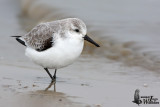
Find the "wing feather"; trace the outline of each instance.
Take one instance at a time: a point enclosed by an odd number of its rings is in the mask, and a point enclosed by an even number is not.
[[[53,43],[53,37],[54,29],[52,29],[48,23],[42,23],[40,24],[35,27],[28,33],[23,37],[27,45],[28,46],[38,51],[43,51],[51,47]]]

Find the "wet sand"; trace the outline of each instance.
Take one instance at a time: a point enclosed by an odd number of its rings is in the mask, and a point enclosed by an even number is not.
[[[23,34],[38,22],[36,18],[31,17],[32,15],[31,13],[29,18],[33,20],[27,20],[28,24],[29,23],[35,22],[31,26],[27,26],[29,29],[25,29],[26,22],[21,20],[25,16],[22,16],[20,7],[17,1],[11,0],[3,0],[3,3],[1,0],[0,14],[4,14],[3,10],[5,10],[5,15],[1,16],[0,24],[1,31],[0,38],[0,90],[0,107],[115,107],[119,106],[128,107],[134,107],[138,105],[132,103],[134,96],[134,92],[136,89],[140,89],[140,95],[145,95],[147,96],[152,95],[160,100],[160,76],[159,71],[156,67],[156,70],[152,70],[142,66],[139,63],[149,61],[151,67],[152,59],[151,61],[143,57],[145,60],[140,61],[142,62],[137,61],[137,66],[133,66],[136,64],[127,64],[122,61],[128,56],[124,55],[128,53],[118,49],[124,49],[120,46],[122,46],[123,42],[115,41],[116,43],[120,43],[122,45],[107,45],[114,42],[112,37],[105,42],[99,41],[103,47],[100,49],[92,50],[95,49],[88,44],[87,43],[84,51],[82,56],[73,64],[65,68],[58,70],[57,75],[58,77],[56,83],[51,83],[50,79],[46,72],[41,67],[34,64],[24,55],[24,47],[18,43],[13,39],[8,36],[14,35]],[[107,54],[112,56],[106,58],[106,51],[101,51],[106,48],[111,54]],[[132,48],[128,45],[128,49],[132,50],[133,52],[138,52],[134,47]],[[115,54],[115,50],[117,53],[122,52],[123,54],[118,56],[118,60]],[[157,107],[160,105],[146,105],[151,107]],[[90,27],[89,33],[93,33]],[[143,107],[147,106],[142,104],[141,106]],[[104,47],[102,43],[106,43]],[[53,74],[55,70],[51,70]],[[136,53],[137,57],[140,54]],[[52,19],[57,17],[51,17]],[[100,37],[94,37],[97,38],[102,38]],[[131,42],[131,44],[135,41]],[[112,42],[108,41],[111,40]]]
[[[47,107],[55,106],[61,107],[66,106],[72,107],[78,106],[82,107],[86,106],[88,107],[93,106],[97,107],[102,106],[103,107],[109,106],[113,107],[121,105],[122,106],[136,106],[132,102],[135,89],[140,89],[142,95],[153,95],[158,98],[160,94],[159,92],[160,88],[159,82],[160,76],[155,75],[148,71],[144,71],[144,69],[139,68],[135,67],[129,68],[131,67],[123,67],[123,65],[109,61],[102,62],[101,60],[85,58],[81,57],[76,63],[66,68],[62,69],[61,68],[57,74],[58,78],[56,83],[50,84],[50,79],[44,70],[39,67],[34,66],[31,62],[27,62],[28,66],[25,62],[14,64],[11,61],[10,64],[1,64],[1,76],[0,83],[1,87],[0,102],[1,106],[5,107],[9,107],[14,105],[16,107],[21,105],[24,107],[32,106],[37,107],[42,107],[46,106]],[[97,60],[100,64],[95,63]],[[92,61],[93,63],[87,63]],[[148,86],[144,86],[145,83]]]

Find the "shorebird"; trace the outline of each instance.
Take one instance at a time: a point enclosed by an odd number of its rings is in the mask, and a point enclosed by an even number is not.
[[[93,44],[98,47],[100,47],[97,43],[92,40],[88,35],[87,37],[87,29],[85,23],[81,20],[77,18],[69,18],[65,19],[43,23],[42,23],[34,27],[31,31],[26,34],[22,36],[13,36],[11,37],[15,37],[18,42],[25,46],[26,46],[25,55],[30,58],[33,62],[43,67],[53,81],[54,80],[56,79],[56,73],[57,69],[68,66],[69,65],[73,63],[80,55],[83,49],[84,44],[84,40],[85,40]],[[54,75],[52,76],[48,69],[55,69]]]

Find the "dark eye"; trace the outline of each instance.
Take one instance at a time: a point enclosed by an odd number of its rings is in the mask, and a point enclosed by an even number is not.
[[[76,32],[79,32],[79,29],[75,29]]]

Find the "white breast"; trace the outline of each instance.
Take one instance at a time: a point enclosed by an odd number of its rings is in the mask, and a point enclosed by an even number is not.
[[[66,38],[68,39],[63,38],[59,38],[53,46],[53,47],[47,50],[40,52],[37,51],[29,47],[26,48],[26,53],[25,51],[26,56],[30,58],[32,61],[41,66],[47,68],[52,69],[56,69],[64,67],[73,63],[80,55],[82,51],[84,43],[84,40],[80,40],[72,38]]]

